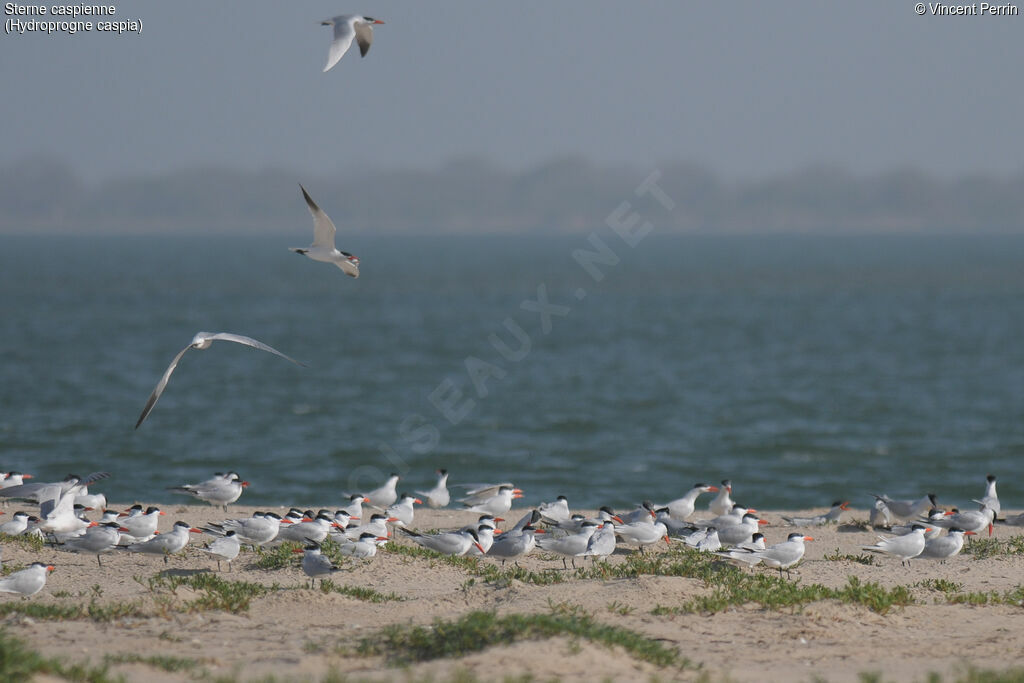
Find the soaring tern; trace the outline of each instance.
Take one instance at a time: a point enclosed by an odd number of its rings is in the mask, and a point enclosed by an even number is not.
[[[373,25],[384,24],[385,22],[366,16],[351,14],[344,14],[322,21],[320,25],[333,26],[333,38],[330,46],[328,58],[322,72],[326,72],[336,65],[349,49],[354,39],[358,43],[362,57],[365,57],[369,50],[373,39]]]
[[[135,426],[137,430],[153,409],[166,387],[172,374],[183,356],[190,349],[204,350],[210,348],[214,341],[230,341],[275,354],[299,366],[305,365],[297,361],[264,343],[249,337],[232,333],[210,333],[201,331],[194,336],[191,342],[178,353],[173,359],[149,397]]]
[[[338,250],[335,246],[336,227],[329,217],[314,201],[302,185],[299,185],[314,221],[314,242],[307,248],[288,248],[293,252],[306,256],[312,260],[334,264],[346,274],[357,279],[359,275],[359,258],[348,252]]]

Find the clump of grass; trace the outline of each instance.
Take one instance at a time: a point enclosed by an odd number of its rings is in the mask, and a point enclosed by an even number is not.
[[[868,566],[878,566],[879,564],[874,555],[866,553],[855,555],[841,553],[839,548],[836,548],[835,552],[831,554],[824,554],[823,559],[827,561],[841,561],[852,562]]]
[[[31,649],[22,641],[0,630],[0,680],[9,681],[26,681],[34,679],[39,674],[56,676],[71,680],[87,683],[109,683],[112,679],[108,676],[108,665],[96,667],[78,664],[66,664],[57,659],[43,656]]]
[[[33,602],[7,602],[0,604],[0,615],[17,614],[41,620],[53,621],[82,620],[88,619],[95,622],[106,623],[127,617],[140,617],[149,616],[140,602],[120,603],[101,603],[94,598],[87,604],[52,604]]]
[[[103,659],[104,665],[135,663],[144,664],[170,673],[192,671],[200,667],[199,661],[195,659],[160,655],[146,655],[123,653],[118,654],[106,654]]]
[[[23,549],[38,553],[42,550],[45,544],[44,538],[37,534],[21,534],[14,536],[6,534],[0,534],[0,542],[4,545],[15,545],[19,546]]]
[[[299,561],[299,556],[293,552],[296,549],[302,548],[302,545],[294,542],[285,542],[275,548],[267,549],[259,548],[255,561],[249,565],[253,568],[272,570],[281,569],[296,566]]]
[[[1020,585],[1015,588],[1006,592],[990,591],[971,592],[965,593],[959,592],[946,594],[947,601],[952,604],[985,605],[1011,605],[1024,606],[1024,585]]]
[[[632,657],[663,667],[687,665],[688,661],[676,650],[629,629],[601,624],[577,607],[558,605],[548,614],[516,614],[500,616],[493,612],[474,611],[454,621],[435,620],[431,627],[394,625],[360,641],[357,652],[364,655],[385,655],[391,663],[404,664],[448,657],[457,657],[480,651],[495,642],[506,644],[523,640],[543,639],[562,635],[624,648]]]
[[[221,610],[234,613],[247,611],[253,599],[280,589],[276,583],[270,586],[244,581],[229,581],[211,573],[201,573],[187,576],[176,576],[160,574],[150,578],[147,583],[151,591],[169,590],[173,594],[181,585],[203,593],[194,600],[184,603],[183,607],[189,611]]]
[[[942,579],[929,578],[917,582],[913,585],[944,593],[959,593],[963,588],[963,584],[958,582]]]
[[[1004,541],[997,539],[990,538],[974,540],[964,546],[962,553],[972,556],[976,559],[985,559],[991,557],[1024,555],[1024,536],[1018,535]]]
[[[403,601],[406,599],[393,592],[384,593],[368,588],[343,585],[339,585],[328,579],[323,579],[320,584],[320,590],[325,593],[329,593],[333,592],[352,597],[364,601],[374,603],[381,603],[391,601]]]

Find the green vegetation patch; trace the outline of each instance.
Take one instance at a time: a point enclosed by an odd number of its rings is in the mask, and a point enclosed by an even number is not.
[[[677,650],[629,629],[599,623],[576,606],[556,605],[549,614],[515,614],[500,616],[493,612],[475,611],[453,621],[435,620],[431,626],[394,625],[362,640],[356,650],[363,655],[384,655],[391,664],[404,664],[441,658],[458,657],[483,650],[493,643],[510,644],[517,641],[545,639],[557,636],[567,636],[602,644],[622,647],[633,657],[661,667],[675,666],[682,667],[689,663]]]

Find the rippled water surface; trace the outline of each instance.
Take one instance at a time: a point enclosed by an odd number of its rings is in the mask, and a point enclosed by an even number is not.
[[[362,277],[352,281],[335,268],[288,253],[295,238],[0,238],[0,467],[33,472],[45,480],[106,468],[115,475],[101,488],[116,500],[177,500],[165,488],[232,467],[253,483],[243,501],[332,506],[345,491],[374,487],[392,470],[404,476],[400,488],[424,488],[438,466],[451,470],[451,483],[513,480],[532,504],[565,493],[575,507],[674,498],[695,482],[733,478],[736,498],[764,508],[817,506],[842,496],[865,508],[872,490],[917,497],[928,489],[953,505],[981,495],[985,473],[997,473],[1004,506],[1024,508],[1024,237],[649,237],[632,249],[608,231],[598,231],[619,262],[596,265],[604,277],[597,283],[571,254],[591,247],[585,237],[353,238],[348,246],[362,258]],[[132,426],[167,362],[200,330],[237,332],[260,339],[309,365],[301,369],[269,354],[226,343],[186,354],[158,406],[138,431]]]

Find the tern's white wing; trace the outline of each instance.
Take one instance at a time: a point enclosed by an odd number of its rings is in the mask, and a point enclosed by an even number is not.
[[[300,183],[300,185],[309,210],[314,220],[314,240],[312,244],[313,247],[322,247],[331,250],[335,249],[335,243],[336,227],[328,216],[315,202]]]
[[[330,46],[328,59],[322,72],[326,72],[336,65],[349,49],[356,35],[351,22],[351,15],[341,15],[330,20],[334,28],[334,35]]]
[[[66,510],[73,509],[73,502],[74,496],[63,496],[63,490],[59,482],[45,486],[39,493],[40,509],[40,517],[47,520],[55,511],[58,507],[62,510]],[[62,506],[61,501],[66,501]]]
[[[136,424],[135,429],[139,427],[154,407],[166,387],[171,375],[176,368],[182,357],[193,345],[189,344],[176,355],[168,367],[148,399],[146,404]]]
[[[275,354],[300,366],[304,366],[304,364],[284,354],[270,346],[252,338],[231,333],[216,333],[208,336],[208,339],[215,340],[232,341]]]

